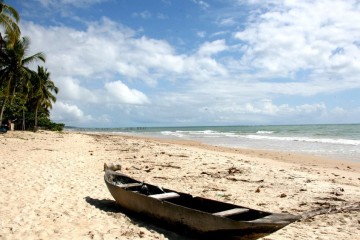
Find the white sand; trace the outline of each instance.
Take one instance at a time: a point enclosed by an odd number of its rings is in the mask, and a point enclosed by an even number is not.
[[[177,239],[177,235],[161,230],[138,219],[133,219],[120,212],[114,212],[113,200],[103,180],[103,162],[122,163],[123,172],[138,179],[195,195],[229,202],[261,210],[297,214],[329,204],[336,205],[360,201],[360,164],[343,162],[298,155],[250,150],[236,150],[206,146],[195,143],[179,143],[112,135],[103,135],[75,133],[27,132],[9,132],[0,136],[0,239]],[[268,240],[283,239],[355,239],[360,236],[360,211],[316,216],[308,220],[294,223],[275,233],[263,238]]]

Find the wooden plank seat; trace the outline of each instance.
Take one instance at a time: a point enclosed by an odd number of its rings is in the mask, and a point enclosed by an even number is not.
[[[156,199],[163,200],[170,199],[179,197],[181,196],[177,193],[173,192],[169,192],[165,193],[157,194],[150,195],[148,196]]]
[[[231,209],[219,212],[213,213],[213,215],[218,216],[225,217],[238,214],[249,212],[249,209],[245,208],[234,208],[232,209]]]
[[[124,188],[139,187],[143,186],[143,183],[125,183],[127,184],[122,184],[118,185],[119,187]]]

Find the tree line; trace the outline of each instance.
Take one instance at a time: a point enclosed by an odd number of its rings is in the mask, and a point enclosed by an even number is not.
[[[36,130],[40,128],[52,130],[63,130],[64,124],[55,123],[50,120],[50,111],[52,104],[56,102],[56,95],[59,90],[51,79],[49,71],[42,66],[38,65],[36,71],[29,68],[33,63],[40,62],[45,63],[45,55],[41,52],[28,56],[30,45],[30,38],[26,36],[22,37],[19,25],[20,16],[14,8],[0,0],[0,96],[0,127],[6,124],[14,123],[16,129],[29,130]]]

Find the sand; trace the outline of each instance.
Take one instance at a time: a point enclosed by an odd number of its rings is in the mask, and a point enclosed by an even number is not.
[[[120,163],[123,167],[123,172],[138,179],[195,195],[233,203],[261,210],[297,214],[321,207],[332,205],[340,206],[347,203],[360,202],[360,163],[338,161],[288,153],[233,149],[207,146],[192,142],[173,142],[116,135],[92,134],[69,132],[60,133],[44,132],[9,132],[0,136],[0,239],[182,239],[178,235],[117,211],[112,197],[106,187],[103,178],[103,166],[105,162]],[[264,240],[291,239],[357,239],[360,235],[360,211],[347,212],[321,215],[294,223],[262,239]]]

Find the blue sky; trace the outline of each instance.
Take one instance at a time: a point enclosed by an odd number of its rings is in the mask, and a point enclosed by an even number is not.
[[[53,120],[71,126],[92,127],[168,126],[213,125],[300,124],[323,123],[360,123],[360,20],[360,2],[353,0],[304,0],[298,1],[276,0],[123,0],[12,0],[4,2],[16,8],[20,12],[22,34],[31,38],[31,49],[33,53],[43,51],[47,58],[45,66],[51,74],[52,79],[61,90],[50,116]]]

